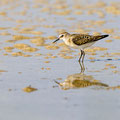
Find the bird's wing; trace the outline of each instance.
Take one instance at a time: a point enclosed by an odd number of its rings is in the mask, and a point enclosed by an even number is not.
[[[78,45],[82,45],[86,43],[94,42],[103,38],[107,37],[109,35],[101,35],[95,36],[83,34],[72,34],[72,40],[74,44]]]

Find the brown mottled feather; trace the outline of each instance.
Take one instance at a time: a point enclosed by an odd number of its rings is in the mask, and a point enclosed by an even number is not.
[[[83,34],[72,34],[71,37],[74,44],[78,45],[82,45],[88,43],[97,41],[106,37],[108,37],[108,35],[103,35],[95,36]]]

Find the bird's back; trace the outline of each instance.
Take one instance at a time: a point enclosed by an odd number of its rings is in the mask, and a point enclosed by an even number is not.
[[[95,36],[84,34],[71,34],[71,39],[74,44],[78,45],[82,45],[88,43],[97,41],[106,37],[108,37],[108,35],[101,35]]]

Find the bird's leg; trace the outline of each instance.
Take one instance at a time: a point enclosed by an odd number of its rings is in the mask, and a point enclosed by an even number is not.
[[[79,63],[81,70],[80,74],[81,73],[84,73],[85,70],[84,63],[80,61]]]
[[[79,63],[81,70],[80,74],[81,72],[82,74],[82,65],[80,61]]]
[[[82,73],[84,73],[85,69],[83,61],[82,64]]]
[[[80,59],[79,57],[79,62],[81,69],[81,73],[84,73],[85,69],[83,61],[84,60],[85,52],[83,50],[79,50],[81,51]],[[82,63],[81,61],[82,58]]]
[[[82,64],[84,62],[85,52],[83,50],[82,53],[83,51],[82,55],[83,53],[82,57],[83,55],[82,60]]]
[[[81,53],[78,61],[79,61],[79,64],[82,57],[83,53],[83,52],[84,51],[80,50]]]

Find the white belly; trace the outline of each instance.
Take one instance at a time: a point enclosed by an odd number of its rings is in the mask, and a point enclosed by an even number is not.
[[[95,42],[89,42],[91,43],[87,43],[80,46],[77,48],[84,50],[84,49],[92,46]]]
[[[79,49],[84,50],[84,49],[89,47],[93,45],[95,42],[92,42],[81,45],[77,45],[72,42],[66,41],[64,41],[66,45],[67,45],[76,49]]]

